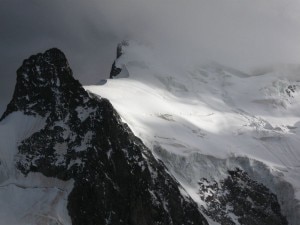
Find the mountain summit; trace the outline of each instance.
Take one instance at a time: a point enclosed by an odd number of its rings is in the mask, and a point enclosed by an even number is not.
[[[28,115],[36,115],[44,116],[51,111],[58,113],[63,109],[65,109],[77,104],[82,103],[83,98],[88,96],[78,81],[73,78],[71,69],[63,52],[56,48],[53,48],[42,54],[34,55],[24,61],[21,67],[17,71],[17,81],[12,99],[1,119],[2,119],[10,113],[16,111],[21,111]]]

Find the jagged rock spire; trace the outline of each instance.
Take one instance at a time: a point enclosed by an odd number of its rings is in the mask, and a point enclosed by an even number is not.
[[[72,71],[69,66],[68,62],[63,52],[56,48],[52,48],[44,53],[40,53],[32,56],[25,60],[22,65],[17,71],[17,81],[14,92],[13,97],[1,119],[5,118],[9,113],[16,111],[20,111],[30,115],[37,115],[45,116],[50,111],[60,111],[56,108],[66,107],[68,108],[70,104],[73,104],[82,100],[81,97],[86,96],[86,93],[79,82],[73,78]]]

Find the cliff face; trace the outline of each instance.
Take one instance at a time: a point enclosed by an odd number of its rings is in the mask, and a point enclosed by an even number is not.
[[[1,119],[3,122],[12,112],[21,112],[27,115],[43,117],[46,121],[44,127],[18,143],[18,152],[16,156],[16,166],[23,174],[28,175],[33,172],[37,172],[49,177],[53,177],[63,180],[74,180],[74,187],[68,197],[67,207],[73,225],[119,224],[138,225],[172,224],[176,225],[207,224],[205,219],[198,210],[198,206],[185,194],[178,183],[168,172],[164,165],[155,159],[152,154],[121,120],[119,116],[107,99],[93,97],[84,90],[79,82],[73,78],[71,70],[63,53],[57,49],[50,49],[44,53],[35,55],[24,61],[23,65],[17,70],[17,82],[13,98]]]

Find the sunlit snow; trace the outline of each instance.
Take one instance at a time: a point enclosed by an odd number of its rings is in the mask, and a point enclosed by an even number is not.
[[[258,180],[262,182],[278,195],[282,205],[284,214],[288,216],[289,222],[295,225],[300,213],[299,201],[300,197],[300,138],[299,134],[300,116],[300,65],[281,65],[256,74],[248,74],[214,63],[201,64],[197,65],[187,63],[180,65],[162,57],[149,47],[132,42],[129,47],[125,47],[124,54],[115,62],[119,68],[126,68],[129,74],[129,78],[122,78],[110,79],[103,85],[84,87],[89,91],[110,100],[123,119],[154,153],[158,157],[162,159],[174,175],[197,203],[202,204],[197,196],[196,181],[202,177],[221,177],[227,169],[240,166]],[[289,194],[284,193],[285,182],[291,183],[293,188]]]

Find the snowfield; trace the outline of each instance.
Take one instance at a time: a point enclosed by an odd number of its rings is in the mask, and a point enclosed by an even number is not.
[[[181,65],[161,56],[148,47],[133,42],[123,48],[123,55],[116,60],[116,66],[123,69],[121,74],[114,79],[110,79],[98,85],[84,87],[90,92],[110,100],[122,118],[130,127],[133,131],[153,152],[155,156],[163,161],[171,172],[182,185],[185,190],[199,205],[205,207],[205,203],[201,201],[198,192],[199,188],[198,181],[202,178],[219,180],[225,177],[228,170],[238,167],[244,170],[254,179],[261,182],[277,195],[282,208],[283,214],[287,216],[289,224],[296,225],[300,218],[300,75],[300,66],[292,65],[283,65],[251,75],[214,63]]]
[[[29,137],[34,133],[44,128],[46,119],[38,116],[27,116],[20,112],[14,112],[4,120],[0,122],[0,135],[1,139],[0,146],[0,209],[0,225],[18,225],[41,224],[58,224],[71,225],[71,220],[68,214],[67,207],[68,196],[73,188],[73,181],[71,180],[66,182],[52,178],[48,178],[39,173],[31,173],[25,176],[16,169],[16,157],[18,157],[18,146],[21,141]]]

